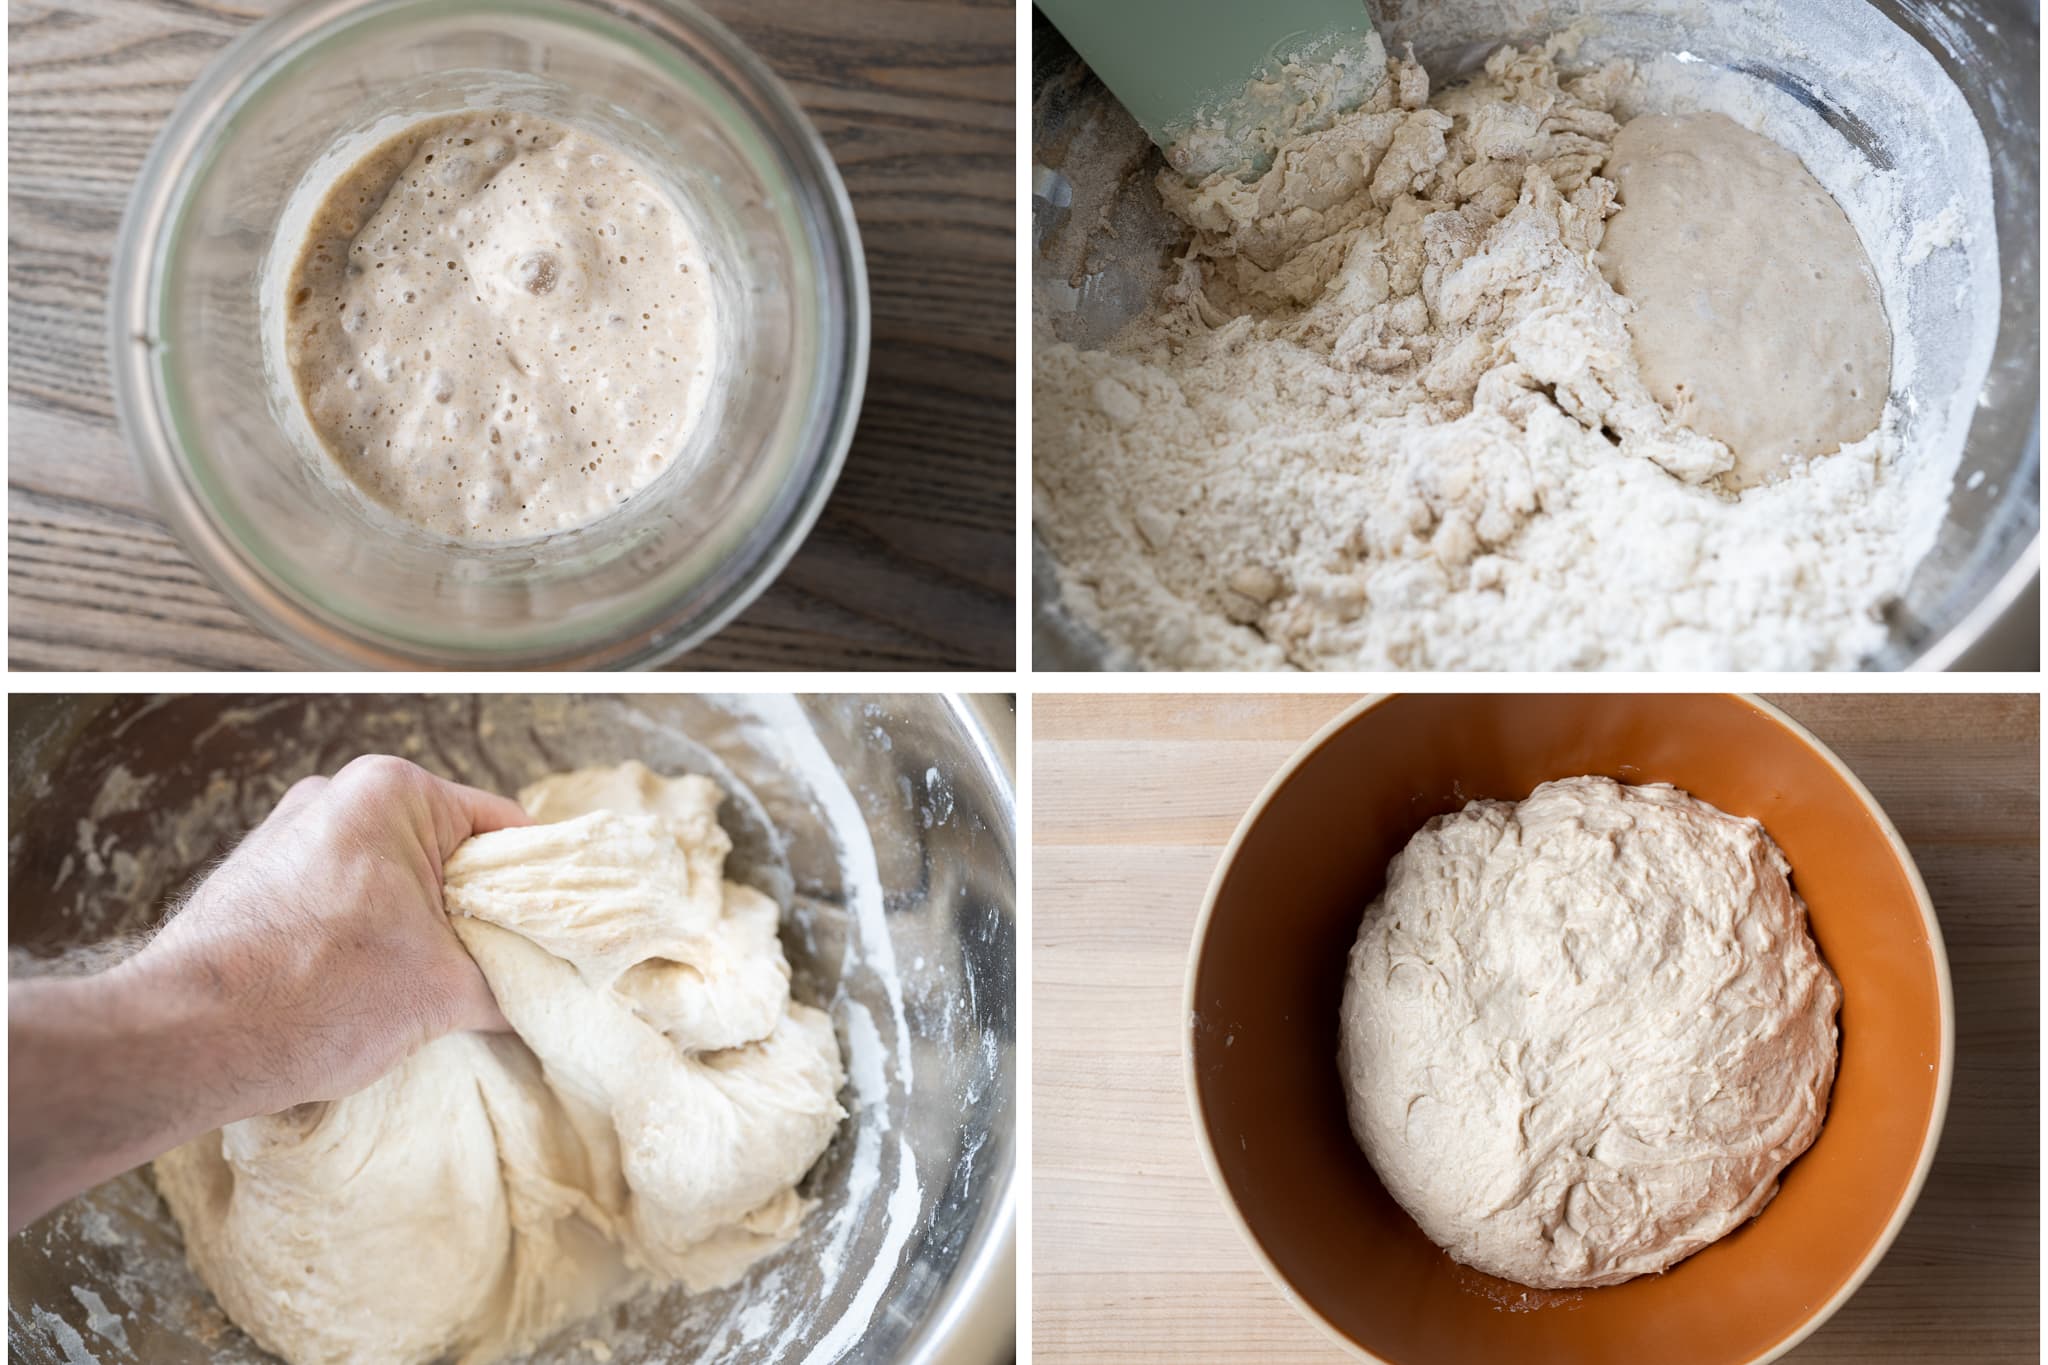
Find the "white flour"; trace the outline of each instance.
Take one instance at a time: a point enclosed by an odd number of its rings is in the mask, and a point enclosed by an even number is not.
[[[1940,374],[1923,374],[1913,332],[1928,307],[1905,273],[1972,236],[1970,220],[1913,221],[1909,165],[1878,173],[1849,142],[1775,90],[1680,54],[1644,66],[1588,64],[1586,35],[1572,32],[1537,50],[1496,54],[1485,74],[1426,103],[1427,76],[1405,61],[1360,112],[1292,145],[1256,185],[1211,181],[1193,192],[1162,176],[1160,195],[1196,232],[1174,282],[1103,351],[1042,339],[1034,361],[1036,526],[1057,564],[1064,603],[1131,665],[1212,668],[1799,668],[1852,666],[1886,640],[1881,614],[1933,540],[1957,458],[1976,351],[1960,343]],[[1843,206],[1873,258],[1895,335],[1893,400],[1877,433],[1772,485],[1732,498],[1710,484],[1728,452],[1672,423],[1642,387],[1614,295],[1590,263],[1612,191],[1596,176],[1618,121],[1647,110],[1714,107],[1791,148]],[[1915,384],[1945,398],[1922,409]]]

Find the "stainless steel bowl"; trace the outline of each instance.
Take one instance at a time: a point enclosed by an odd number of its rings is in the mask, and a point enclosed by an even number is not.
[[[736,843],[728,873],[779,898],[797,995],[831,1010],[843,1038],[870,1018],[881,1039],[881,1091],[851,1089],[848,1120],[803,1187],[820,1202],[797,1241],[724,1292],[649,1294],[563,1334],[531,1359],[588,1365],[584,1339],[602,1337],[616,1362],[836,1359],[983,1362],[1009,1357],[1014,1336],[1015,986],[1014,715],[1007,701],[908,696],[757,699],[680,696],[329,696],[297,697],[14,697],[10,712],[10,924],[15,971],[36,969],[36,960],[147,927],[164,902],[263,815],[292,781],[366,752],[397,752],[447,776],[507,793],[551,770],[639,758],[658,770],[708,772],[728,789],[722,820]],[[9,1247],[10,1359],[68,1365],[85,1353],[155,1362],[262,1361],[270,1358],[228,1323],[183,1260],[179,1235],[144,1173],[134,1171],[71,1201],[12,1239]],[[838,835],[854,825],[872,846],[881,904],[863,921]],[[900,1010],[888,987],[887,952],[900,972]]]
[[[1881,17],[1897,29],[1892,41],[1923,47],[1966,99],[1988,149],[2000,299],[1995,339],[1938,537],[1889,615],[1890,639],[1865,665],[1872,668],[2036,668],[2039,655],[2038,17],[2036,7],[2008,0],[1785,0],[1783,12],[1814,15],[1817,29],[1864,30],[1857,17]],[[1046,22],[1035,22],[1034,105],[1033,303],[1035,329],[1081,346],[1100,345],[1144,306],[1163,277],[1163,252],[1177,239],[1149,183],[1161,164],[1143,134]],[[1868,98],[1839,75],[1849,59],[1873,55],[1790,45],[1781,50],[1714,50],[1701,40],[1690,9],[1657,0],[1499,0],[1446,4],[1433,0],[1369,0],[1376,27],[1391,54],[1410,46],[1437,83],[1471,72],[1500,41],[1535,41],[1591,13],[1612,27],[1607,43],[1628,55],[1651,56],[1682,43],[1703,60],[1775,85],[1844,128],[1882,122],[1861,119],[1857,101]],[[1121,667],[1117,651],[1062,608],[1051,556],[1034,534],[1034,663],[1044,669]]]

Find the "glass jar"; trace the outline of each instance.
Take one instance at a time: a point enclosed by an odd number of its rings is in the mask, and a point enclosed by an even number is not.
[[[263,626],[323,663],[351,667],[599,668],[649,665],[698,644],[758,595],[786,563],[821,510],[851,442],[866,373],[869,321],[863,258],[850,203],[822,142],[781,83],[726,30],[681,0],[314,0],[261,22],[221,54],[184,96],[145,163],[123,224],[114,269],[112,363],[117,410],[161,511],[196,561]],[[292,222],[324,156],[389,121],[479,107],[535,112],[622,147],[689,206],[723,278],[724,372],[703,444],[609,514],[581,527],[521,543],[465,545],[406,526],[352,489],[313,437],[282,367],[280,278],[299,246]]]

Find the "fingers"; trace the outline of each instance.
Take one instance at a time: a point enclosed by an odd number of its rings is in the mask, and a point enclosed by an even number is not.
[[[473,835],[532,822],[519,804],[501,796],[441,778],[399,757],[384,755],[367,755],[354,759],[335,775],[334,782],[353,792],[374,795],[381,803],[399,795],[416,804],[407,808],[428,815],[439,858],[446,859],[460,843]]]
[[[468,972],[457,992],[449,1031],[508,1032],[512,1028],[498,1005],[482,972],[464,956]]]
[[[441,792],[458,817],[457,843],[473,835],[491,832],[499,829],[530,824],[532,819],[517,802],[495,794],[449,781],[436,779]],[[452,843],[444,852],[444,856],[453,851]]]

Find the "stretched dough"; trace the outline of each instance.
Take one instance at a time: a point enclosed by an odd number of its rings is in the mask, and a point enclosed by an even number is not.
[[[722,878],[730,842],[715,819],[721,792],[702,776],[665,779],[633,763],[548,777],[519,796],[541,824],[479,836],[460,847],[446,865],[446,904],[458,934],[486,976],[516,1036],[451,1035],[426,1046],[358,1095],[233,1124],[160,1158],[157,1184],[185,1233],[189,1259],[232,1319],[260,1344],[292,1362],[495,1360],[650,1284],[680,1282],[698,1290],[727,1283],[793,1235],[808,1206],[793,1188],[827,1146],[841,1118],[842,1061],[828,1015],[791,1001],[773,900]]]

